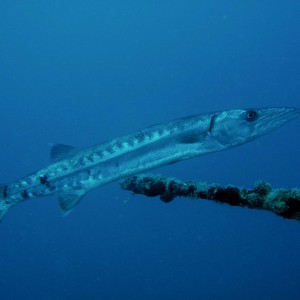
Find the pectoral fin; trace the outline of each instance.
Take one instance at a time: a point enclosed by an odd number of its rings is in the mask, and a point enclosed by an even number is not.
[[[194,133],[190,133],[182,135],[178,137],[179,142],[183,144],[191,144],[198,143],[204,141],[207,136],[207,133],[205,132],[198,133],[200,132],[196,132]]]

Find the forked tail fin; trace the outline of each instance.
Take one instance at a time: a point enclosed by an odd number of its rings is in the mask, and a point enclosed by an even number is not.
[[[6,193],[7,185],[0,184],[0,222],[1,222],[8,211],[11,207],[12,205],[8,203],[5,201],[6,195]]]

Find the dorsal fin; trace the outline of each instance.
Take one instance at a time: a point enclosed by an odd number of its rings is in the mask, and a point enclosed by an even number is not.
[[[79,149],[79,148],[67,145],[61,144],[56,144],[52,146],[50,155],[51,157],[51,162],[56,162],[64,159],[71,155],[73,155],[80,150]]]

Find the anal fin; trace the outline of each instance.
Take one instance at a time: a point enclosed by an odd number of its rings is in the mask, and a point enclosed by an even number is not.
[[[3,219],[7,213],[10,208],[10,206],[9,206],[5,208],[0,208],[0,221],[1,223]]]
[[[78,194],[63,194],[58,196],[59,204],[63,211],[67,213],[68,212],[74,208],[81,200],[83,197],[85,193],[81,194],[77,193]]]

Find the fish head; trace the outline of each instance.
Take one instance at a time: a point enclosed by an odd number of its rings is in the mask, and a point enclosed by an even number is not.
[[[263,108],[239,110],[230,110],[221,112],[217,114],[212,118],[210,131],[213,138],[220,144],[227,148],[237,146],[253,140],[272,131],[277,128],[280,127],[289,121],[299,116],[300,110],[294,108],[277,107],[273,108]]]

